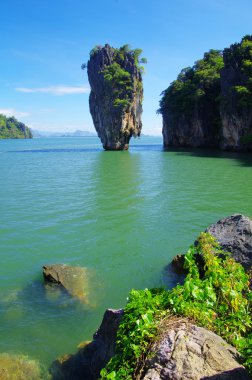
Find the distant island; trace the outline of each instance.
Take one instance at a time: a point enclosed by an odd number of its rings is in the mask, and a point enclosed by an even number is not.
[[[29,139],[33,137],[31,130],[24,123],[20,122],[14,117],[6,117],[5,115],[1,114],[0,115],[0,139]]]
[[[60,137],[96,137],[97,135],[98,134],[88,131],[77,130],[73,132],[63,132],[43,131],[32,129],[32,133],[34,138],[41,138]]]

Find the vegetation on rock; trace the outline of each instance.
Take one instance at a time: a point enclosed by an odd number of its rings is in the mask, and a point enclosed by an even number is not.
[[[126,44],[119,48],[111,48],[113,53],[112,62],[104,67],[101,71],[101,73],[104,77],[106,83],[110,90],[113,95],[113,105],[118,108],[122,110],[126,108],[130,105],[132,99],[132,95],[135,91],[135,87],[139,87],[139,84],[142,89],[142,82],[136,79],[138,77],[133,77],[130,68],[127,64],[130,58],[132,57],[134,61],[135,66],[141,73],[144,72],[144,67],[139,65],[140,63],[144,64],[148,62],[146,58],[140,58],[142,50],[138,48],[132,50],[128,44]],[[98,53],[103,48],[98,45],[90,51],[90,57],[91,57]],[[85,68],[86,64],[82,67]]]
[[[150,346],[153,341],[158,330],[159,323],[165,318],[176,315],[193,319],[197,324],[215,332],[239,350],[244,359],[243,364],[252,374],[252,321],[251,317],[252,303],[252,293],[249,288],[249,279],[242,266],[231,258],[229,253],[223,251],[213,236],[207,233],[202,233],[199,238],[197,247],[192,245],[185,256],[185,268],[188,272],[183,285],[178,285],[170,291],[159,289],[132,290],[127,303],[117,337],[117,355],[113,357],[101,374],[102,379],[136,379],[141,370],[144,360],[148,357]]]
[[[0,114],[0,139],[13,139],[28,138],[32,138],[32,133],[30,129],[23,123],[18,121],[15,117],[9,117],[9,118],[4,115]]]

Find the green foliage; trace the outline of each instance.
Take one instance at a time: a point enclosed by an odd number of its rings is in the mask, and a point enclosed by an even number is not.
[[[165,114],[169,110],[173,114],[175,118],[180,116],[182,112],[186,117],[191,117],[196,105],[199,107],[205,102],[209,102],[209,101],[217,103],[220,90],[220,72],[224,64],[221,51],[215,50],[211,50],[204,54],[204,58],[195,62],[194,66],[185,68],[181,71],[177,78],[166,90],[162,92],[162,98],[160,102],[160,107],[157,113]]]
[[[22,123],[17,121],[14,117],[10,117],[8,118],[0,113],[0,139],[9,139],[28,138],[32,138],[32,134],[30,130],[26,125]]]
[[[237,348],[242,354],[244,358],[244,364],[252,374],[252,323],[251,319],[252,295],[249,289],[249,279],[242,266],[234,261],[227,252],[222,251],[215,238],[209,234],[203,232],[199,237],[197,246],[190,247],[185,257],[185,267],[188,272],[183,285],[178,285],[170,291],[160,289],[132,291],[125,309],[123,320],[119,328],[117,339],[117,355],[111,359],[106,368],[101,371],[101,379],[136,379],[142,362],[148,354],[149,345],[154,338],[157,331],[159,322],[166,316],[173,315],[180,315],[194,319],[196,323],[215,332]]]

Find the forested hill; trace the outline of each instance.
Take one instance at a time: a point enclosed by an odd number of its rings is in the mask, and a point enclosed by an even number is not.
[[[9,117],[9,118],[4,115],[0,114],[0,139],[12,139],[29,138],[33,138],[32,133],[30,129],[23,123],[18,121],[15,117]]]

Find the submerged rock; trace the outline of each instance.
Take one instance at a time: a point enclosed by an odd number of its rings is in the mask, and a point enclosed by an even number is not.
[[[23,355],[12,355],[5,353],[0,354],[0,380],[40,380],[52,379],[44,370],[41,366],[36,360],[32,360],[27,357]]]
[[[72,296],[84,303],[89,303],[90,284],[90,280],[91,272],[87,268],[67,265],[63,264],[55,264],[51,265],[43,265],[43,272],[44,278],[46,282],[59,285],[63,288]]]
[[[206,231],[211,234],[216,238],[223,249],[231,253],[233,258],[242,265],[243,265],[246,270],[250,269],[252,265],[252,220],[249,218],[241,214],[235,214],[220,220],[216,223],[208,227]]]
[[[58,359],[51,365],[51,371],[54,380],[70,380],[68,379],[77,380],[94,380],[98,379],[101,370],[115,354],[116,337],[117,331],[123,315],[123,310],[117,310],[107,309],[105,313],[100,327],[94,335],[93,337],[93,341],[84,345],[75,355],[68,355]]]
[[[107,44],[103,47],[97,47],[91,51],[89,60],[87,66],[88,76],[91,89],[89,100],[90,111],[92,116],[94,125],[105,150],[127,150],[129,145],[130,137],[140,136],[142,125],[141,117],[142,111],[143,90],[142,81],[141,68],[138,64],[138,58],[141,53],[141,49],[129,50],[127,45],[119,49],[115,49]]]
[[[229,345],[221,338],[215,334],[203,328],[184,321],[180,322],[167,320],[161,327],[161,334],[158,340],[155,342],[150,351],[150,358],[145,363],[143,370],[144,375],[141,378],[145,380],[157,380],[161,379],[178,380],[190,380],[217,379],[222,380],[226,379],[249,380],[250,378],[244,367],[237,362],[239,355],[235,348]]]

